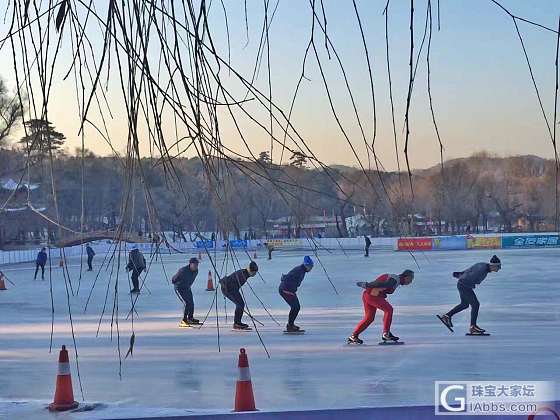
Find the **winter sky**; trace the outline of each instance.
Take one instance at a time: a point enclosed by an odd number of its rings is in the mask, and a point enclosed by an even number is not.
[[[434,108],[447,158],[466,156],[475,151],[486,150],[502,155],[531,154],[553,158],[552,143],[539,106],[529,72],[512,19],[490,0],[440,0],[441,30],[437,28],[437,0],[432,0],[433,26],[431,53],[431,79]],[[278,106],[288,111],[292,96],[301,71],[304,53],[309,39],[311,18],[310,7],[306,0],[280,0],[270,28],[270,52],[272,93]],[[310,146],[324,162],[357,165],[357,161],[333,117],[315,58],[309,56],[304,80],[293,113],[293,123]],[[328,33],[344,64],[368,141],[372,141],[371,95],[364,51],[351,0],[324,0]],[[377,129],[376,150],[386,169],[396,168],[386,62],[384,0],[357,0],[372,65],[377,111]],[[392,0],[389,9],[389,41],[398,146],[401,157],[404,144],[404,116],[408,83],[408,74],[410,1]],[[248,45],[243,0],[224,0],[230,32],[232,66],[250,79],[259,42],[263,16],[263,1],[248,0]],[[425,167],[438,163],[439,148],[430,116],[426,85],[426,46],[424,46],[417,72],[411,107],[410,155],[412,167]],[[554,105],[556,34],[519,21],[519,23],[547,115],[552,120]],[[65,34],[63,49],[55,75],[48,117],[68,138],[67,145],[71,151],[81,143],[73,79],[61,80],[67,71],[71,56],[69,36]],[[317,47],[341,121],[361,159],[367,161],[366,153],[336,59],[328,59],[321,33],[315,32]],[[556,0],[500,0],[502,4],[516,15],[556,29],[560,15],[560,3]],[[116,149],[124,151],[127,135],[127,126],[116,75],[112,75],[108,96],[113,116],[107,123]],[[228,55],[223,10],[220,3],[214,0],[210,10],[215,45],[225,59]],[[270,147],[270,137],[241,120],[252,150],[257,153]],[[424,30],[427,0],[415,0],[415,61]],[[9,42],[0,49],[0,74],[13,89],[15,82]],[[232,149],[248,154],[228,118],[222,120],[222,140]],[[92,129],[87,129],[85,139],[86,147],[100,154],[110,154],[110,149]],[[268,90],[267,67],[262,64],[256,84],[263,92]],[[0,39],[4,37],[9,28],[9,16],[0,20]],[[102,34],[92,26],[92,40],[99,42]],[[102,0],[95,5],[102,12],[108,1]],[[278,160],[277,149],[272,157]],[[277,1],[271,0],[271,10]],[[261,116],[266,124],[266,114]]]

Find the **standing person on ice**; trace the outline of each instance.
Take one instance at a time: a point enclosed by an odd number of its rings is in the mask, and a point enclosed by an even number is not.
[[[185,304],[183,319],[180,323],[180,327],[187,327],[194,324],[200,324],[199,320],[194,318],[194,302],[191,287],[195,280],[198,273],[198,268],[199,262],[197,258],[194,257],[189,260],[189,264],[179,269],[177,273],[171,279],[177,294]]]
[[[376,310],[379,309],[384,312],[382,341],[385,342],[398,341],[399,337],[394,336],[390,330],[392,320],[393,308],[386,299],[387,294],[392,294],[399,286],[403,286],[411,284],[414,278],[414,271],[406,269],[400,275],[390,274],[384,274],[378,277],[375,281],[367,283],[365,282],[360,282],[356,284],[365,289],[362,295],[365,315],[361,322],[357,326],[352,334],[348,339],[348,343],[363,344],[363,341],[358,337],[362,332],[366,330],[373,321],[375,316]]]
[[[36,280],[39,269],[40,267],[41,271],[42,280],[44,280],[44,277],[45,267],[47,260],[47,256],[46,249],[44,246],[39,252],[37,255],[36,260],[36,268],[34,276],[34,280]]]
[[[133,288],[129,293],[140,293],[139,284],[139,277],[141,273],[145,270],[146,266],[146,261],[142,253],[135,244],[129,254],[129,259],[128,263],[126,267],[127,271],[132,271],[131,279],[133,284]]]
[[[270,243],[266,243],[266,245],[268,253],[268,260],[271,260],[272,258],[272,253],[274,250],[274,248],[272,244]]]
[[[480,304],[473,289],[484,280],[490,272],[498,272],[501,268],[501,260],[495,255],[491,258],[490,263],[481,262],[475,264],[463,272],[454,272],[452,276],[458,279],[457,286],[461,302],[447,313],[442,315],[436,315],[448,329],[453,332],[453,325],[451,320],[452,316],[466,309],[471,305],[471,316],[469,334],[474,335],[483,335],[486,331],[477,325],[478,314]]]
[[[364,235],[365,243],[365,257],[369,257],[369,250],[371,245],[371,241],[369,237],[366,235]]]
[[[92,262],[95,255],[95,253],[91,246],[88,243],[86,247],[87,258],[88,270],[86,271],[93,271]]]
[[[286,328],[286,332],[305,332],[298,327],[298,326],[294,324],[296,318],[300,310],[300,304],[296,293],[298,288],[301,284],[305,276],[305,274],[311,271],[314,265],[313,261],[309,256],[305,256],[302,264],[295,267],[287,275],[282,275],[279,289],[279,293],[291,308],[289,313],[288,322]]]
[[[246,283],[249,278],[255,276],[258,271],[258,265],[252,260],[246,269],[241,269],[221,279],[220,282],[222,294],[236,305],[234,316],[234,322],[233,329],[238,330],[247,330],[252,329],[246,324],[242,323],[242,318],[245,306],[243,298],[240,292],[240,288]]]

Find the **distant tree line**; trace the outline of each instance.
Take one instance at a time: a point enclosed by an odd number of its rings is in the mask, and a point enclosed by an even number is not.
[[[348,230],[347,219],[352,216],[361,223],[360,234],[383,235],[402,235],[476,233],[494,227],[506,232],[518,230],[558,230],[557,209],[556,172],[554,161],[531,156],[501,158],[484,153],[445,162],[443,166],[413,172],[413,189],[405,173],[368,171],[342,166],[314,168],[305,154],[297,152],[290,155],[287,163],[281,166],[272,163],[268,152],[262,151],[254,162],[230,158],[175,158],[171,166],[160,159],[145,157],[138,162],[125,162],[119,157],[96,156],[92,151],[79,149],[71,153],[64,146],[65,137],[51,122],[39,119],[26,121],[22,126],[24,134],[20,140],[13,140],[14,130],[21,121],[21,112],[15,95],[11,95],[0,80],[0,179],[28,180],[41,186],[28,196],[35,207],[46,207],[51,216],[57,216],[62,224],[73,229],[95,230],[114,227],[121,222],[132,231],[171,231],[185,240],[185,232],[209,231],[242,237],[243,230],[259,237],[268,237],[272,228],[271,220],[286,217],[294,235],[299,236],[301,228],[313,217],[327,215],[336,218],[336,236],[345,237],[357,232]],[[14,195],[6,207],[22,205],[28,198]]]

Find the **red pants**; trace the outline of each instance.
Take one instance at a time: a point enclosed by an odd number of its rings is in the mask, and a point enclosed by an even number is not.
[[[365,315],[361,322],[359,323],[354,331],[353,335],[357,336],[370,326],[370,324],[374,321],[376,310],[379,309],[384,312],[383,327],[383,332],[389,332],[392,320],[393,308],[385,298],[370,295],[368,290],[363,292],[362,298],[364,306]]]

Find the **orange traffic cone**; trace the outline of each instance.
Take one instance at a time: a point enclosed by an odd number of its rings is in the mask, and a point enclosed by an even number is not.
[[[251,411],[257,411],[255,403],[251,379],[247,355],[245,349],[241,347],[240,351],[238,364],[239,370],[239,377],[236,386],[235,406],[234,411],[236,412]]]
[[[215,290],[213,284],[212,274],[210,270],[208,273],[208,278],[206,291],[213,291]]]
[[[59,355],[59,360],[55,394],[54,398],[54,402],[49,405],[49,411],[66,411],[78,407],[79,403],[74,400],[69,361],[68,352],[66,349],[65,345],[63,345]]]
[[[7,290],[4,279],[4,275],[0,272],[0,290]]]

